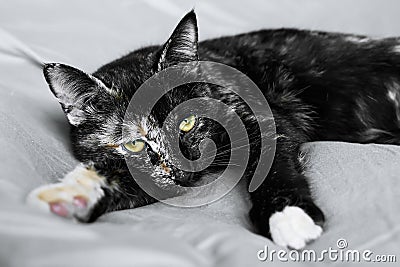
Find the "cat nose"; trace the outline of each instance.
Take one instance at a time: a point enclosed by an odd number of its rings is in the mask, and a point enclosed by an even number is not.
[[[168,174],[172,173],[171,172],[171,168],[168,167],[165,162],[162,161],[160,165],[161,168]]]

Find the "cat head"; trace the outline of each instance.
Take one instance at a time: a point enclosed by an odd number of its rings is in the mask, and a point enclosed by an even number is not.
[[[120,168],[125,167],[124,157],[129,157],[138,163],[136,167],[162,183],[175,183],[183,185],[188,185],[199,178],[192,172],[182,171],[171,163],[170,149],[170,134],[164,131],[161,126],[167,114],[178,104],[192,98],[210,95],[212,90],[209,85],[188,84],[172,90],[157,102],[150,116],[143,117],[139,114],[135,114],[129,129],[130,135],[128,139],[124,139],[122,133],[125,112],[134,93],[148,78],[168,67],[181,63],[198,61],[198,32],[195,12],[191,10],[180,22],[164,45],[147,47],[133,52],[102,67],[92,75],[73,67],[56,63],[46,64],[44,68],[44,75],[51,90],[58,100],[71,126],[71,135],[73,151],[77,159],[83,162],[92,163],[101,168]],[[219,124],[188,111],[187,116],[180,118],[172,127],[179,127],[179,146],[183,155],[190,160],[196,160],[200,155],[199,145],[206,138],[212,139],[226,149],[226,138]],[[144,169],[148,164],[152,164],[152,169]],[[214,166],[210,166],[205,172],[210,172]],[[225,158],[229,153],[221,153]]]

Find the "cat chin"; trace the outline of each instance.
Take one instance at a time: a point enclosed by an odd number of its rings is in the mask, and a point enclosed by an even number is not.
[[[88,221],[90,218],[91,212],[93,208],[104,195],[104,191],[102,188],[105,183],[105,178],[99,175],[95,170],[80,164],[71,172],[66,175],[59,183],[42,186],[34,190],[28,195],[26,200],[28,204],[40,210],[53,213],[62,217],[70,218],[74,218],[80,221]]]
[[[313,240],[318,238],[322,233],[322,229],[320,226],[316,225],[312,218],[302,209],[298,207],[294,206],[286,206],[281,212],[277,212],[272,215],[269,220],[270,230],[271,236],[274,242],[279,245],[283,247],[295,249],[301,249],[305,247],[307,243]]]

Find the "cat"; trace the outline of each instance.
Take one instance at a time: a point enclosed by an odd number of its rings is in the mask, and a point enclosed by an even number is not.
[[[103,66],[91,75],[66,64],[48,63],[43,66],[44,76],[52,92],[58,100],[71,126],[71,139],[74,156],[82,163],[56,184],[42,186],[32,191],[28,197],[28,202],[64,217],[75,218],[83,222],[92,222],[106,212],[143,206],[157,201],[139,187],[132,177],[124,159],[125,154],[134,155],[139,169],[142,162],[150,162],[154,168],[148,171],[148,177],[162,177],[169,182],[185,186],[193,186],[206,174],[215,173],[224,168],[224,164],[216,164],[203,172],[194,173],[180,170],[168,161],[168,136],[160,132],[160,123],[174,106],[193,97],[206,96],[223,99],[227,104],[236,105],[236,112],[241,115],[250,134],[251,161],[257,161],[255,154],[259,148],[261,134],[256,126],[255,119],[244,104],[229,102],[229,92],[205,85],[189,84],[185,90],[172,90],[159,104],[152,114],[153,118],[139,118],[133,130],[135,136],[130,140],[121,140],[123,117],[130,100],[139,86],[155,74],[171,66],[202,60],[218,62],[233,67],[247,75],[262,91],[271,108],[276,123],[276,152],[271,168],[264,182],[250,195],[252,206],[249,215],[257,233],[272,239],[278,245],[299,250],[318,237],[323,233],[324,214],[314,202],[307,178],[300,148],[304,142],[327,140],[366,143],[400,144],[400,43],[398,38],[373,39],[365,36],[294,29],[263,30],[198,42],[198,32],[196,15],[193,9],[182,18],[165,44],[141,48]],[[221,147],[229,146],[229,141],[220,126],[207,119],[193,115],[183,121],[179,142],[183,154],[190,160],[198,159],[200,153],[198,146],[204,138],[210,138]],[[229,151],[223,150],[218,157],[219,162],[225,162]],[[251,176],[251,167],[246,176]]]

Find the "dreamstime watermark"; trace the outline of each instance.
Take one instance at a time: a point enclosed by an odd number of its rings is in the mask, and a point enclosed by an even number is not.
[[[378,263],[376,262],[385,263],[392,263],[397,261],[396,255],[385,254],[387,255],[380,254],[376,254],[372,251],[368,249],[363,250],[353,249],[348,249],[348,243],[346,239],[341,238],[337,240],[335,248],[331,247],[318,252],[312,249],[296,250],[288,250],[280,249],[282,250],[269,249],[267,245],[261,250],[257,251],[257,258],[261,261],[267,261],[272,262],[276,261],[287,262],[328,262],[326,261],[335,262],[365,262]]]
[[[169,161],[180,170],[187,172],[199,172],[210,166],[217,155],[218,144],[216,144],[210,139],[203,140],[199,147],[201,154],[200,158],[192,161],[187,159],[182,153],[179,144],[179,122],[189,115],[210,119],[222,126],[227,133],[230,141],[230,158],[223,173],[211,182],[205,185],[194,187],[184,187],[171,183],[166,187],[162,187],[149,177],[145,169],[151,170],[155,168],[151,163],[138,168],[134,158],[127,156],[125,160],[132,175],[140,187],[151,196],[158,200],[175,206],[192,207],[210,203],[227,194],[239,181],[247,169],[250,157],[249,135],[245,126],[243,114],[237,114],[236,106],[228,101],[203,95],[179,103],[166,117],[159,130],[169,137],[168,143]],[[172,90],[189,90],[200,84],[217,86],[227,91],[226,96],[233,96],[245,103],[257,120],[261,142],[256,165],[249,187],[250,192],[256,190],[266,178],[272,164],[275,153],[276,140],[275,125],[272,112],[262,92],[250,78],[236,69],[220,63],[205,61],[183,63],[169,67],[157,73],[143,83],[135,93],[130,102],[124,117],[123,130],[123,140],[130,140],[131,133],[129,125],[143,118],[150,118],[154,108],[164,96]],[[188,96],[188,91],[181,93]]]

